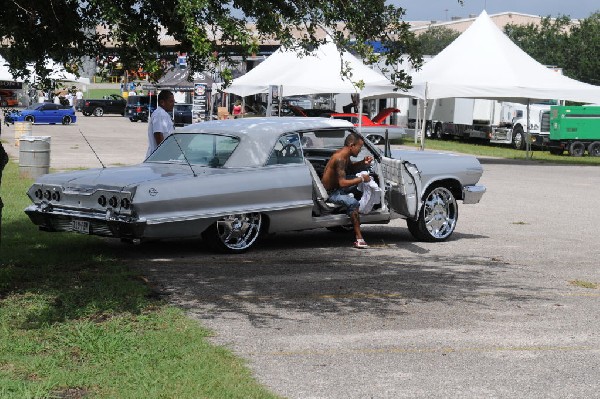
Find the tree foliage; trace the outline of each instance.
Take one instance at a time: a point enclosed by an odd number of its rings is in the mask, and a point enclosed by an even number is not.
[[[43,76],[45,59],[50,58],[66,66],[68,71],[77,73],[82,57],[101,55],[108,43],[127,69],[142,67],[151,73],[160,74],[158,55],[161,51],[159,36],[166,34],[171,36],[180,43],[175,50],[188,53],[188,64],[193,71],[209,71],[220,61],[229,60],[232,54],[249,55],[257,52],[259,43],[268,40],[274,40],[286,46],[305,50],[313,48],[324,41],[317,33],[322,29],[326,30],[340,47],[353,51],[371,62],[378,57],[366,43],[370,41],[380,41],[386,50],[387,65],[392,69],[404,53],[408,54],[410,62],[420,63],[420,53],[407,23],[402,20],[405,10],[387,4],[382,0],[356,0],[351,2],[339,0],[123,0],[7,0],[5,6],[0,9],[0,36],[2,40],[0,50],[9,63],[13,73],[27,75],[27,63],[34,63],[38,74]],[[402,86],[408,78],[402,73],[394,73],[393,78]]]
[[[443,26],[431,26],[424,32],[417,37],[416,41],[423,55],[436,55],[440,52],[456,39],[461,33]]]
[[[539,62],[543,64],[557,66],[563,68],[563,73],[572,78],[591,84],[600,84],[600,13],[594,13],[590,17],[580,20],[578,24],[567,16],[560,16],[554,19],[548,17],[542,18],[540,24],[516,25],[510,24],[505,27],[505,33],[522,49]]]

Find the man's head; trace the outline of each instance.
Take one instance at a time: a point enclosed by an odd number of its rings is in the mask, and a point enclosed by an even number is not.
[[[159,93],[158,98],[158,105],[163,108],[166,112],[172,112],[174,107],[175,102],[173,93],[169,90],[163,90]]]
[[[364,144],[364,140],[357,134],[355,132],[351,132],[346,138],[344,144],[345,146],[350,148],[352,156],[357,156],[360,152]]]

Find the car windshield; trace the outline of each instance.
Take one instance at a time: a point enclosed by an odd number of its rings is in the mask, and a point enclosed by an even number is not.
[[[187,112],[192,111],[192,105],[190,104],[175,104],[174,108],[176,112],[177,111]]]
[[[145,105],[149,104],[150,97],[148,96],[129,96],[126,102],[130,105]]]
[[[189,163],[195,165],[214,167],[222,167],[229,158],[239,143],[239,138],[224,135],[203,133],[185,134],[179,134],[175,133],[167,137],[157,150],[146,159],[146,162]]]
[[[314,148],[327,148],[338,149],[344,146],[345,137],[350,133],[350,130],[341,129],[343,130],[328,130],[309,132],[302,132],[302,146],[307,149]]]
[[[43,103],[37,103],[30,105],[24,109],[29,110],[36,110],[43,106],[45,104]]]

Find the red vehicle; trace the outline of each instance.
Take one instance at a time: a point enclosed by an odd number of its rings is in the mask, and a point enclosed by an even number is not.
[[[379,144],[383,142],[386,129],[388,132],[388,138],[391,140],[400,139],[407,134],[403,128],[396,125],[391,125],[383,123],[387,117],[396,112],[400,112],[400,110],[396,108],[386,108],[381,111],[372,119],[363,114],[361,123],[362,127],[362,134],[375,144]],[[335,119],[342,119],[350,122],[357,126],[359,125],[359,115],[355,113],[332,113],[322,116],[328,116]]]
[[[5,89],[1,89],[0,92],[0,106],[3,107],[13,107],[18,105],[18,101],[16,93],[14,91]]]

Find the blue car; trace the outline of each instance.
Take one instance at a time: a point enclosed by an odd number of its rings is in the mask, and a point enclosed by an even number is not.
[[[28,121],[37,124],[55,124],[59,123],[66,125],[77,122],[74,108],[70,106],[64,106],[59,104],[43,102],[45,103],[40,103],[34,104],[22,110],[9,113],[5,116],[5,121],[10,123]]]

